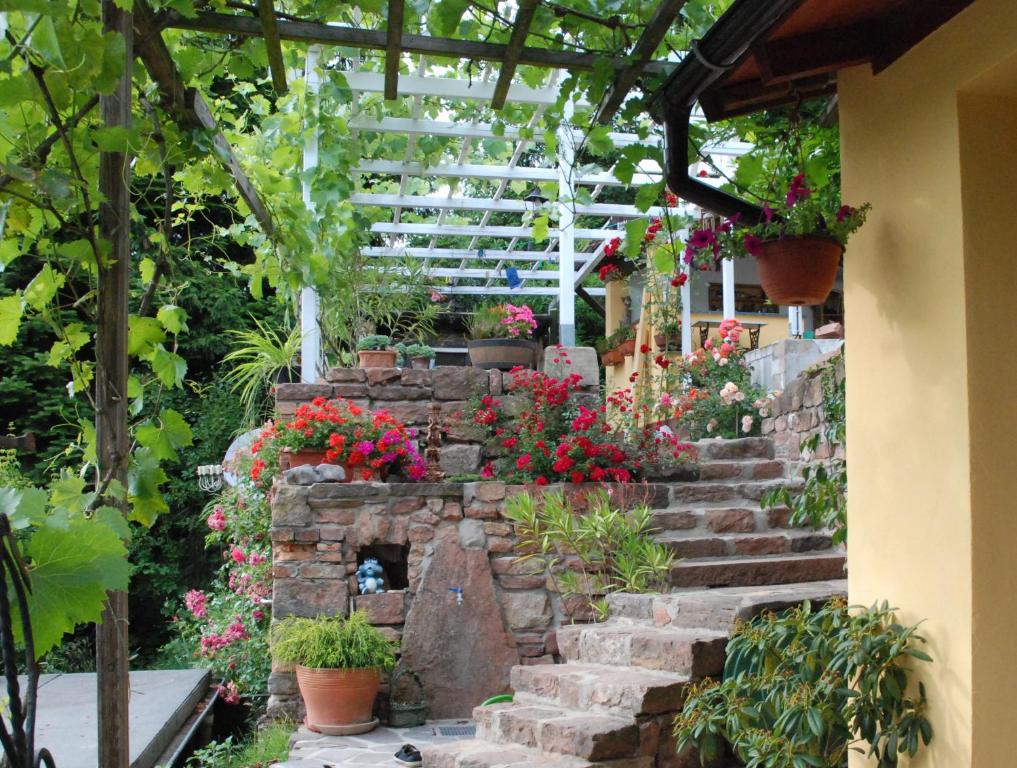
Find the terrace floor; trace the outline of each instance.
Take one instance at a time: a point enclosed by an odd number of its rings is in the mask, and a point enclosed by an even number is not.
[[[354,768],[364,768],[382,765],[394,765],[393,756],[403,744],[410,743],[420,749],[427,745],[438,744],[474,738],[475,727],[471,720],[439,720],[429,722],[422,726],[407,728],[378,727],[372,732],[355,736],[334,737],[321,735],[302,727],[291,737],[291,750],[287,761],[276,764],[273,768]]]

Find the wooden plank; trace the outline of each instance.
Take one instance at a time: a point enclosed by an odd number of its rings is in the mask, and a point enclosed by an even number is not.
[[[873,72],[878,74],[933,32],[971,4],[974,0],[908,0],[887,14],[883,19],[882,39],[887,42],[873,59]]]
[[[285,69],[273,0],[258,0],[257,7],[263,33],[273,86],[277,94],[282,95],[287,92],[287,85]]]
[[[386,39],[384,98],[389,101],[397,99],[398,94],[398,80],[405,7],[404,0],[389,0]]]
[[[5,435],[0,435],[0,449],[12,449],[17,451],[34,452],[36,449],[35,434],[27,433],[28,434],[17,436]]]
[[[277,23],[280,36],[283,40],[383,51],[387,46],[387,32],[335,26],[315,22],[278,19]],[[504,59],[508,47],[504,44],[407,34],[402,34],[401,52],[440,58],[469,59],[499,62]],[[245,16],[213,13],[199,13],[195,18],[187,18],[172,10],[163,19],[163,27],[251,37],[263,36],[259,21]],[[560,69],[591,70],[605,60],[602,56],[572,51],[562,51],[543,48],[524,47],[519,55],[518,64]],[[655,61],[647,64],[644,71],[656,74],[668,74],[677,64],[667,61]],[[629,59],[619,57],[607,62],[620,70],[630,65]]]
[[[525,43],[537,6],[537,0],[520,0],[513,24],[511,35],[503,57],[499,74],[491,104],[493,110],[500,110],[504,107],[511,83],[521,56]]]
[[[159,30],[153,11],[145,0],[135,0],[133,12],[137,54],[159,89],[162,106],[183,128],[206,130],[211,134],[217,157],[233,178],[238,191],[266,235],[270,237],[274,234],[274,224],[269,210],[260,197],[218,126],[204,98],[194,88],[186,88]],[[249,19],[254,24],[260,26],[258,20]]]
[[[799,36],[766,42],[754,52],[763,74],[762,84],[767,85],[795,80],[869,62],[882,46],[878,26],[870,22],[840,28],[819,30]]]
[[[664,0],[655,10],[630,55],[631,64],[618,73],[615,81],[604,95],[594,120],[601,124],[610,124],[614,116],[628,94],[638,81],[649,63],[654,52],[661,43],[687,0]]]
[[[102,502],[117,509],[126,517],[126,498],[105,494],[113,481],[127,488],[130,444],[128,421],[128,307],[131,255],[130,228],[130,156],[124,152],[101,152],[99,159],[99,189],[103,199],[99,207],[99,232],[110,248],[98,266],[97,282],[96,363],[95,374],[97,493],[107,496]],[[109,593],[96,634],[98,765],[110,768],[130,768],[129,738],[128,595],[123,591]],[[102,0],[103,32],[120,35],[125,43],[122,73],[111,93],[100,96],[100,110],[105,128],[130,129],[131,121],[133,62],[133,24],[131,14],[118,7],[115,0]]]

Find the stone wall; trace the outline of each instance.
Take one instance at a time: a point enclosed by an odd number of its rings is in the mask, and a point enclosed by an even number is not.
[[[446,431],[441,456],[441,469],[450,476],[478,473],[483,458],[485,429],[469,422],[469,400],[489,394],[498,397],[507,413],[522,404],[516,402],[518,396],[507,394],[511,381],[511,374],[462,366],[439,366],[426,370],[392,368],[352,369],[332,368],[321,382],[315,384],[287,383],[276,386],[276,409],[279,416],[285,418],[293,415],[299,405],[320,397],[344,397],[362,407],[374,410],[385,409],[398,421],[422,431],[428,424],[430,403],[437,402],[441,407],[441,419]],[[570,367],[557,363],[564,355],[547,356],[545,370],[556,377],[576,372],[583,376],[582,386],[588,394],[599,393],[599,375],[595,350],[587,348],[568,348]],[[457,418],[457,414],[464,414],[465,418]]]
[[[821,439],[815,455],[803,456],[801,446],[812,435],[825,433],[827,425],[824,397],[823,379],[826,372],[832,370],[836,383],[844,381],[844,362],[842,354],[836,354],[801,373],[781,392],[771,396],[768,416],[762,420],[762,436],[774,439],[776,458],[792,462],[804,462],[810,459],[823,460],[831,458],[831,446]],[[835,450],[836,457],[844,458],[844,445],[838,445]]]
[[[557,650],[554,629],[564,619],[589,620],[575,600],[563,600],[544,573],[535,573],[534,562],[518,559],[512,525],[503,516],[506,499],[524,489],[497,481],[468,483],[338,483],[294,484],[302,475],[293,469],[274,487],[272,533],[274,572],[273,621],[287,616],[346,615],[352,607],[362,609],[390,638],[401,641],[400,672],[414,675],[429,718],[468,717],[473,707],[490,696],[509,691],[509,671],[514,664],[552,663]],[[389,558],[404,557],[405,583],[384,594],[358,595],[355,571],[365,556],[380,554]],[[269,716],[299,718],[301,705],[292,673],[275,669],[269,680]],[[667,506],[667,487],[648,485],[644,489],[652,506]],[[379,713],[384,719],[389,701],[386,693],[379,697]],[[390,583],[399,577],[399,569],[390,567]]]

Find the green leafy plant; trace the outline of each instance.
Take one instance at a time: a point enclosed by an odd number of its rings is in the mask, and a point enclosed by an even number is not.
[[[356,347],[358,351],[383,351],[389,349],[392,340],[390,336],[377,334],[364,336],[358,339]]]
[[[272,408],[270,393],[278,375],[290,369],[300,351],[301,337],[299,328],[295,327],[287,332],[272,327],[257,318],[252,318],[256,328],[245,330],[235,330],[229,332],[237,344],[225,357],[222,362],[230,367],[225,376],[237,393],[244,410],[244,422],[250,426],[260,423],[268,416]]]
[[[897,766],[900,755],[916,756],[921,744],[929,745],[933,728],[925,716],[926,700],[924,686],[919,682],[916,695],[909,692],[910,662],[932,660],[917,644],[924,643],[915,626],[900,626],[888,604],[850,608],[842,601],[834,601],[815,611],[809,602],[781,614],[767,613],[739,627],[729,643],[723,683],[707,680],[691,688],[674,726],[679,750],[695,745],[704,764],[722,755],[725,741],[747,768],[842,768],[850,751],[867,752],[881,768]]]
[[[632,325],[626,324],[622,324],[616,330],[606,337],[605,344],[606,350],[611,350],[628,341],[635,339],[636,335],[635,329]]]
[[[531,308],[527,306],[517,306],[507,303],[481,305],[467,320],[467,331],[470,339],[515,338],[528,338],[537,327],[537,323]]]
[[[376,628],[371,625],[363,612],[353,611],[348,618],[336,617],[307,618],[294,616],[283,619],[274,626],[271,635],[271,648],[274,656],[279,662],[318,669],[360,669],[369,668],[388,671],[395,665],[395,646]]]
[[[766,509],[786,507],[791,511],[790,522],[796,526],[809,525],[816,529],[828,528],[833,531],[832,540],[835,545],[847,543],[847,468],[845,459],[838,457],[838,448],[844,446],[846,425],[845,400],[845,379],[836,380],[835,368],[838,358],[828,362],[821,372],[823,393],[823,409],[826,422],[825,429],[810,436],[801,442],[802,455],[811,459],[819,454],[821,445],[828,459],[812,460],[802,468],[803,487],[794,495],[789,488],[783,487],[769,491],[761,498],[761,505]]]
[[[425,358],[429,360],[435,359],[437,353],[434,348],[427,345],[419,344],[412,344],[405,347],[404,354],[407,359],[420,358]]]
[[[652,510],[642,503],[630,509],[618,508],[606,491],[598,490],[584,496],[582,508],[578,508],[559,490],[537,497],[525,492],[512,497],[506,505],[505,515],[514,525],[522,562],[531,561],[538,573],[547,572],[564,598],[576,596],[602,620],[607,616],[607,608],[602,596],[614,592],[652,592],[664,589],[675,560],[673,551],[653,539]]]
[[[188,768],[265,768],[285,760],[289,752],[289,740],[294,728],[291,724],[283,722],[272,724],[257,732],[249,739],[238,741],[231,736],[221,741],[212,743],[196,750],[188,760],[187,764]]]

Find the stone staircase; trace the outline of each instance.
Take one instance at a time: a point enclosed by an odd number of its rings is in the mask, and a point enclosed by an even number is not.
[[[659,540],[668,544],[681,559],[671,571],[672,591],[664,595],[610,595],[611,619],[607,623],[564,626],[557,631],[557,645],[563,664],[518,666],[511,671],[514,702],[475,709],[476,739],[424,749],[424,768],[585,768],[590,765],[623,768],[691,768],[700,766],[698,754],[676,754],[671,729],[676,712],[680,711],[688,683],[722,673],[727,639],[735,624],[768,609],[777,610],[808,600],[821,602],[846,591],[843,553],[832,548],[829,534],[789,528],[787,510],[762,511],[759,500],[769,488],[796,483],[787,479],[784,463],[774,459],[772,442],[761,438],[700,442],[700,480],[667,483],[667,499],[659,493],[654,514]]]
[[[833,550],[829,533],[789,527],[787,509],[762,510],[760,500],[766,492],[779,487],[800,488],[800,480],[788,478],[785,462],[775,459],[772,440],[764,438],[746,438],[735,440],[708,440],[697,443],[700,459],[699,481],[669,484],[668,506],[654,511],[654,525],[659,531],[657,538],[671,547],[680,559],[671,572],[671,583],[675,588],[766,585],[842,578],[845,562],[844,552]]]

